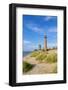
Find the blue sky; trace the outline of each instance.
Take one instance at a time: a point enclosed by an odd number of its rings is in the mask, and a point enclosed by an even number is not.
[[[44,47],[44,36],[46,33],[47,39],[47,47],[50,48],[57,46],[57,17],[55,16],[39,16],[33,15],[35,16],[31,15],[23,15],[22,18],[23,26],[22,24],[23,28],[22,26],[23,35],[22,35],[24,38],[24,42],[23,40],[24,44],[24,51],[33,51],[34,49],[38,49],[38,45],[41,44],[42,48]]]

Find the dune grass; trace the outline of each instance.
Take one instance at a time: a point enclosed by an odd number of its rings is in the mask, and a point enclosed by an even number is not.
[[[43,61],[48,63],[52,63],[57,62],[57,54],[54,52],[46,53],[48,52],[40,51],[35,51],[31,53],[31,57],[35,57],[36,59],[37,60],[42,62]]]
[[[53,70],[53,73],[57,73],[57,66],[55,66]]]
[[[36,57],[36,60],[43,61],[47,56],[48,55],[42,53]]]
[[[46,59],[44,60],[49,63],[53,63],[57,62],[57,54],[55,53],[52,53],[48,54]]]
[[[39,51],[35,51],[31,53],[31,57],[34,57],[38,56],[40,52]]]
[[[51,72],[49,71],[51,73],[57,73],[57,52],[54,50],[45,51],[41,50],[37,50],[39,51],[34,51],[29,55],[29,59],[27,58],[26,57],[24,61],[23,62],[23,73],[25,74],[30,72],[28,71],[32,72],[30,71],[35,67],[37,63],[35,64],[32,63],[31,65],[31,61],[32,62],[31,60],[36,60],[34,61],[36,62],[37,60],[38,64],[42,64],[42,66],[44,62],[46,66],[46,63],[48,66],[49,64],[48,69],[51,64]],[[28,60],[30,60],[30,61],[29,63]],[[45,66],[45,68],[46,68],[46,67]],[[40,72],[41,72],[41,71],[40,70]]]
[[[27,72],[32,69],[33,65],[32,65],[29,63],[25,61],[23,61],[23,72]]]

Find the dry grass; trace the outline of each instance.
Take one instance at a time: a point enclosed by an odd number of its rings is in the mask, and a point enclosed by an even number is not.
[[[31,55],[31,57],[35,57],[36,60],[40,61],[44,61],[50,63],[58,62],[57,61],[57,55],[55,51],[56,50],[51,50],[46,52],[44,51],[34,51]]]
[[[52,73],[57,73],[57,51],[55,50],[49,50],[46,52],[42,50],[38,50],[40,51],[35,51],[28,55],[28,57],[25,57],[23,63],[23,73],[26,74],[39,74]],[[33,67],[33,65],[34,65],[34,66]]]
[[[27,72],[32,69],[33,65],[32,65],[29,63],[25,61],[23,61],[23,72]]]

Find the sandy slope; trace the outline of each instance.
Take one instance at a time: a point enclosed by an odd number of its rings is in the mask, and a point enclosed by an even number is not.
[[[29,71],[23,74],[42,74],[49,73],[53,73],[54,71],[57,67],[57,63],[41,63],[34,59],[36,58],[28,56],[27,57],[26,56],[24,60],[33,65],[35,66]]]

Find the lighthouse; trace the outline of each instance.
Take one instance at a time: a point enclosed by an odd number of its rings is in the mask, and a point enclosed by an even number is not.
[[[47,51],[47,37],[48,36],[44,35],[44,50]]]

